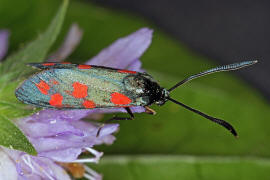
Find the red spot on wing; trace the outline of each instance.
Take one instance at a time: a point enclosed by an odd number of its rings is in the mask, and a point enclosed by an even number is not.
[[[89,65],[78,65],[78,69],[90,69],[92,67]]]
[[[83,102],[83,106],[86,108],[95,108],[96,106],[94,102],[90,100],[86,100]]]
[[[87,86],[78,82],[74,82],[72,86],[73,86],[74,89],[72,93],[72,96],[76,98],[85,98],[87,96],[87,92],[88,88]]]
[[[134,74],[138,73],[136,71],[124,70],[118,70],[118,72],[123,73],[127,73]]]
[[[51,96],[51,97],[49,101],[50,105],[56,107],[61,107],[62,106],[63,96],[61,94],[57,93],[52,95]]]
[[[46,66],[52,66],[56,64],[54,63],[44,63],[41,65]]]
[[[59,82],[55,80],[54,80],[51,82],[55,85],[59,85]]]
[[[50,79],[49,82],[49,84],[53,86],[54,85],[59,85],[59,82],[54,79]]]
[[[115,92],[111,94],[111,102],[116,105],[126,105],[131,103],[132,101],[130,98],[120,93],[116,92]]]
[[[41,80],[38,84],[35,84],[35,85],[39,90],[41,93],[47,95],[50,88],[50,87],[45,81]]]

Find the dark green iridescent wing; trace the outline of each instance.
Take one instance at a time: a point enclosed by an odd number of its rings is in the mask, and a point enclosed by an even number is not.
[[[126,86],[124,83],[124,78],[130,75],[135,75],[139,73],[133,71],[121,70],[98,66],[81,65],[62,63],[31,63],[30,65],[43,70],[42,71],[33,75],[23,82],[17,89],[15,93],[17,98],[21,101],[25,103],[41,107],[49,108],[68,109],[102,108],[115,107],[124,107],[144,105],[137,96],[136,91],[127,91]]]

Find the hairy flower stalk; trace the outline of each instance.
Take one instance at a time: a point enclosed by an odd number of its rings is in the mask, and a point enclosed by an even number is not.
[[[98,124],[91,122],[81,121],[82,118],[98,113],[125,112],[124,108],[114,108],[112,109],[71,110],[43,110],[31,116],[21,119],[16,120],[16,123],[25,134],[38,152],[38,156],[32,156],[22,152],[5,148],[0,148],[0,154],[4,154],[4,158],[10,160],[6,163],[10,164],[10,172],[16,169],[17,175],[17,179],[70,179],[70,177],[64,169],[68,170],[76,177],[84,177],[91,180],[100,179],[103,177],[82,163],[97,163],[104,153],[96,151],[93,147],[99,144],[112,144],[116,138],[112,134],[118,130],[119,124],[106,124],[101,130],[98,137],[96,135],[99,128]],[[146,28],[142,28],[128,36],[117,40],[112,45],[101,51],[98,55],[86,62],[86,64],[107,66],[122,69],[127,69],[135,71],[141,71],[141,62],[138,60],[151,43],[152,34],[152,30]],[[52,57],[56,57],[57,61],[62,60],[62,58],[68,56],[78,43],[81,37],[81,30],[74,24],[65,41],[58,51],[50,56],[49,60],[52,61]],[[88,152],[93,156],[89,158],[79,158],[79,155],[84,152]],[[144,107],[135,107],[130,109],[134,112],[144,112]],[[0,178],[5,177],[4,166],[0,166]],[[1,39],[1,30],[0,33],[0,56],[1,54]]]

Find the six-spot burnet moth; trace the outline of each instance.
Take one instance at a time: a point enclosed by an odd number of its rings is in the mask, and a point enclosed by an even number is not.
[[[224,71],[229,71],[238,69],[255,64],[258,61],[247,61],[243,62],[226,65],[207,70],[191,76],[181,81],[171,88],[170,89],[166,89],[160,86],[149,74],[126,70],[115,69],[107,67],[86,65],[80,65],[68,63],[30,63],[31,66],[41,69],[39,73],[33,75],[23,82],[16,90],[15,94],[18,99],[25,103],[44,108],[63,109],[80,109],[103,108],[109,108],[122,107],[126,109],[130,117],[115,117],[109,120],[130,120],[135,117],[129,107],[136,106],[144,106],[147,113],[154,114],[156,112],[148,107],[153,104],[162,105],[168,100],[204,117],[214,122],[219,124],[227,129],[236,137],[237,133],[233,127],[225,121],[208,115],[171,98],[169,93],[184,83],[197,78],[212,73]]]

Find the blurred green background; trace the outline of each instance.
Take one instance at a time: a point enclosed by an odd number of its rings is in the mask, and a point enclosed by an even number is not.
[[[226,72],[208,76],[194,81],[176,90],[172,94],[173,98],[209,114],[226,120],[234,126],[240,135],[237,140],[223,128],[170,102],[162,107],[151,106],[157,111],[157,115],[137,114],[134,121],[121,122],[120,130],[116,135],[117,139],[112,146],[100,146],[96,148],[105,153],[99,165],[90,166],[104,175],[104,179],[246,179],[270,179],[270,162],[268,158],[270,154],[269,130],[270,124],[270,106],[257,91],[242,81],[231,72]],[[165,87],[170,87],[187,76],[217,65],[210,60],[194,52],[161,31],[155,26],[142,17],[97,6],[88,2],[75,0],[70,2],[63,29],[52,51],[59,46],[71,24],[75,22],[83,29],[84,33],[81,43],[67,61],[83,63],[118,38],[129,34],[143,27],[149,27],[154,29],[154,34],[152,44],[146,53],[142,56],[143,68]],[[36,37],[45,30],[60,5],[61,1],[57,0],[30,0],[26,1],[16,0],[0,0],[0,28],[5,28],[11,31],[10,47],[9,53],[14,52],[28,42]]]

